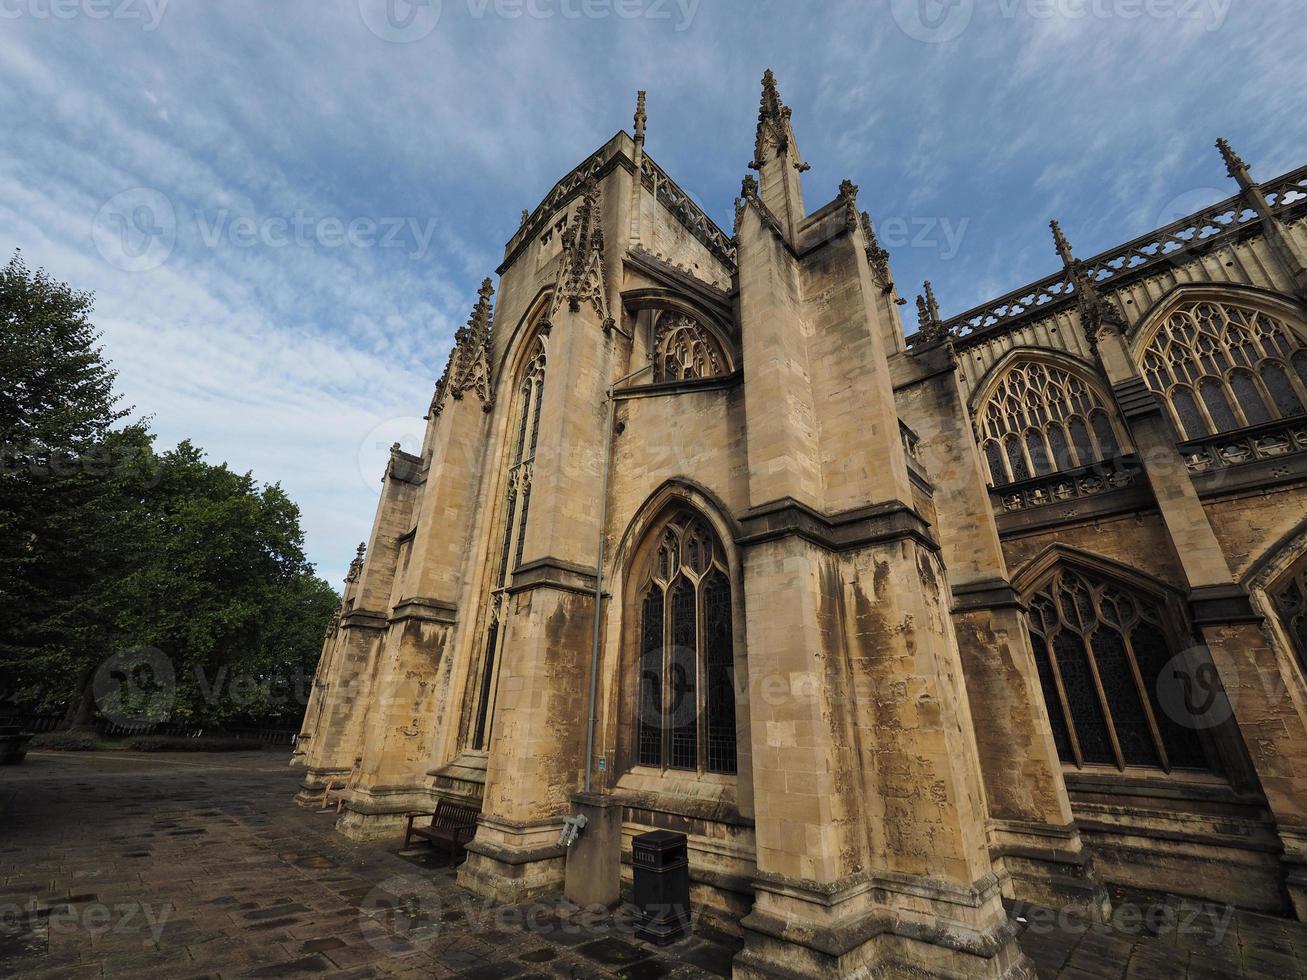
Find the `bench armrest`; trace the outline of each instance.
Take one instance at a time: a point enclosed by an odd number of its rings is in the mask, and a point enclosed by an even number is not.
[[[412,829],[414,820],[420,817],[434,817],[435,815],[434,811],[428,811],[426,812],[412,812],[407,814],[407,827],[410,831]]]

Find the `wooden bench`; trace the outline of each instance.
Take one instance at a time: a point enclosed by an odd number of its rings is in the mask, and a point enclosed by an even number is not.
[[[336,813],[340,812],[344,804],[351,796],[361,776],[361,757],[355,760],[353,767],[347,779],[328,778],[324,786],[320,812],[329,809],[332,802],[335,803]]]
[[[434,813],[422,812],[408,814],[404,845],[407,850],[413,837],[424,839],[433,844],[440,841],[448,848],[449,858],[447,863],[452,864],[459,848],[464,848],[467,842],[475,835],[479,810],[473,805],[456,803],[448,800],[440,800]],[[431,819],[429,825],[416,827],[414,822],[429,815]]]

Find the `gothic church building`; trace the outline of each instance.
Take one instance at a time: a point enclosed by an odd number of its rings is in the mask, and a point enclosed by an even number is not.
[[[766,73],[754,152],[730,234],[717,227],[646,152],[643,92],[632,135],[621,131],[559,181],[508,242],[496,289],[488,278],[435,389],[420,455],[393,449],[374,525],[329,631],[295,760],[306,768],[301,802],[320,799],[324,780],[355,777],[337,828],[356,839],[398,838],[406,815],[446,798],[475,804],[481,816],[458,881],[478,893],[511,902],[559,892],[610,896],[630,875],[630,837],[660,827],[687,834],[693,903],[743,940],[736,977],[1029,976],[1003,898],[1103,915],[1111,882],[1307,919],[1307,167],[1261,184],[1226,143],[1219,144],[1232,180],[1230,199],[1098,256],[1080,259],[1055,222],[1049,255],[1054,275],[946,320],[929,288],[909,305],[850,181],[809,209],[791,114]],[[591,821],[571,851],[558,843],[563,819],[582,811]]]

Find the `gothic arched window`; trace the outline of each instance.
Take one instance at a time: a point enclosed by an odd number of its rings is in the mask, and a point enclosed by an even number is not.
[[[1151,596],[1080,570],[1060,566],[1030,599],[1029,616],[1032,647],[1057,749],[1063,764],[1125,767],[1209,769],[1207,758],[1195,726],[1175,716],[1188,701],[1175,671],[1165,669],[1179,651],[1159,602]]]
[[[539,435],[540,415],[546,365],[546,353],[543,336],[536,336],[518,386],[508,452],[505,492],[498,531],[497,573],[491,581],[485,600],[487,622],[471,747],[478,750],[487,748],[492,717],[497,665],[496,652],[501,647],[504,604],[511,570],[521,563],[530,500],[533,464]]]
[[[1142,355],[1143,374],[1151,390],[1170,407],[1182,439],[1191,440],[1297,415],[1307,412],[1307,352],[1299,335],[1283,318],[1233,301],[1202,300],[1175,310],[1162,324]]]
[[[666,769],[735,774],[737,766],[734,659],[731,588],[723,547],[706,520],[695,514],[681,511],[663,526],[639,592],[639,679],[636,700],[636,763]]]
[[[654,322],[651,348],[655,382],[681,381],[712,377],[729,373],[730,367],[721,345],[711,331],[686,314],[668,309],[660,313]]]
[[[1115,423],[1103,397],[1088,382],[1061,368],[1038,361],[1024,361],[1011,366],[978,409],[976,416],[978,436],[995,487],[1086,465],[1121,456],[1121,443]]]
[[[1304,556],[1270,592],[1271,597],[1281,622],[1292,643],[1300,665],[1307,671],[1307,556]]]

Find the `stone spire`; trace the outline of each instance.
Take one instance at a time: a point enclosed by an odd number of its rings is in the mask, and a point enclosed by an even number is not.
[[[1091,349],[1097,351],[1099,330],[1105,326],[1110,326],[1121,332],[1127,330],[1127,324],[1118,307],[1101,293],[1086,263],[1075,258],[1071,245],[1057,220],[1052,220],[1050,224],[1056,249],[1063,262],[1069,280],[1075,291],[1082,328]]]
[[[805,214],[799,175],[810,167],[801,160],[791,123],[791,109],[782,102],[773,72],[768,68],[763,77],[754,155],[750,168],[758,171],[762,202],[778,218],[792,243],[798,226]]]
[[[1231,178],[1237,181],[1244,202],[1262,217],[1264,234],[1278,265],[1294,284],[1294,291],[1300,299],[1307,300],[1307,250],[1288,234],[1279,213],[1272,206],[1261,186],[1254,180],[1248,166],[1225,138],[1219,138],[1216,142]]]
[[[1254,185],[1248,166],[1234,150],[1225,138],[1218,138],[1216,145],[1226,165],[1229,176],[1237,181],[1242,189],[1246,191]]]
[[[924,284],[924,295],[918,295],[916,300],[919,322],[919,329],[914,341],[914,346],[924,346],[936,343],[947,338],[948,332],[942,321],[940,310],[931,282],[927,280]]]
[[[1070,243],[1063,233],[1059,222],[1055,219],[1049,223],[1054,237],[1055,247],[1066,268],[1070,269],[1075,264],[1075,260]]]
[[[636,143],[642,146],[645,141],[647,120],[646,107],[646,90],[639,90],[637,94],[637,106],[634,118],[634,139]]]

